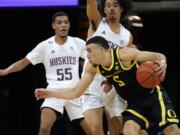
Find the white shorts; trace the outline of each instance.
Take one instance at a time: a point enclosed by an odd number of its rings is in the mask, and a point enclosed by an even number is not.
[[[111,117],[117,116],[121,116],[121,113],[126,109],[127,105],[125,101],[116,93],[115,89],[112,89],[108,94],[104,93],[103,88],[101,86],[101,82],[103,81],[103,77],[99,76],[96,75],[96,77],[93,81],[88,88],[88,90],[82,97],[82,111],[83,113],[88,110],[91,109],[99,108],[104,107],[109,111]]]
[[[121,116],[121,113],[124,112],[127,107],[127,105],[126,101],[119,96],[116,92],[115,90],[111,90],[108,94],[104,93],[104,94],[105,95],[100,97],[95,95],[89,94],[84,94],[82,97],[82,111],[83,113],[88,110],[91,109],[99,108],[104,107],[107,109],[110,115],[110,117]]]
[[[84,95],[82,95],[82,111],[83,113],[88,110],[90,109],[94,109],[103,107],[105,106],[103,96],[101,84],[102,80],[103,82],[104,77],[100,75],[95,75],[95,77],[93,81],[92,81]]]
[[[99,96],[94,95],[90,94],[86,94],[86,92],[83,96],[82,94],[82,101],[81,99],[82,103],[82,113],[83,113],[88,110],[91,109],[101,108],[105,106],[104,101],[102,95],[101,97]]]
[[[77,119],[82,118],[84,117],[81,109],[81,98],[76,99],[72,100],[67,100],[52,98],[47,98],[47,100],[46,98],[41,106],[41,108],[42,108],[46,107],[51,108],[63,114],[64,110],[64,108],[65,108],[67,112],[70,119],[70,120],[74,120]]]
[[[110,117],[118,116],[122,116],[122,112],[124,112],[127,107],[127,102],[123,99],[116,93],[115,89],[113,89],[108,93],[107,93],[104,98],[105,105],[106,111],[107,109],[110,115]]]

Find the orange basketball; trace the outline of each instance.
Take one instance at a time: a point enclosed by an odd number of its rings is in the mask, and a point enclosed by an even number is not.
[[[147,88],[153,88],[157,85],[159,85],[161,81],[160,79],[160,75],[157,75],[156,71],[154,70],[159,66],[158,64],[153,62],[148,61],[143,63],[137,68],[136,74],[136,78],[138,82],[142,87]]]

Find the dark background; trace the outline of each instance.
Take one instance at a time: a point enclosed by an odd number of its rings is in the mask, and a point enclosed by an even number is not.
[[[14,62],[22,58],[41,41],[46,39],[54,34],[51,28],[51,16],[58,11],[63,11],[70,15],[71,26],[70,35],[74,36],[78,36],[85,39],[88,23],[86,15],[86,11],[83,5],[85,3],[81,2],[82,6],[76,7],[61,7],[27,8],[0,8],[0,68],[5,68]],[[15,134],[20,135],[33,135],[37,134],[39,126],[39,116],[40,112],[39,108],[42,101],[36,101],[34,94],[34,89],[38,87],[46,87],[45,72],[42,65],[32,66],[32,65],[20,72],[11,74],[5,77],[0,77],[0,135],[7,135]],[[177,11],[162,11],[136,12],[142,19],[144,27],[141,29],[137,28],[138,34],[135,31],[133,36],[138,38],[138,42],[141,46],[140,49],[160,52],[166,54],[168,65],[166,78],[163,84],[166,88],[172,100],[178,116],[180,116],[179,103],[178,105],[180,95],[179,88],[180,88],[179,55],[179,50],[180,42],[179,44],[180,17],[180,13],[178,9]],[[80,134],[82,133],[81,129],[75,124],[70,123],[66,115],[65,115],[54,128],[53,133],[59,132],[64,135],[73,133]]]

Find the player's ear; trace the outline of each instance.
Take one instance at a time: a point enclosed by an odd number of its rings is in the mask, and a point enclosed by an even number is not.
[[[52,23],[52,28],[55,29],[55,23]]]
[[[105,15],[107,14],[106,7],[104,7],[104,11]]]
[[[102,47],[100,47],[100,51],[102,52],[107,51]]]
[[[69,27],[70,29],[71,24],[69,21]]]

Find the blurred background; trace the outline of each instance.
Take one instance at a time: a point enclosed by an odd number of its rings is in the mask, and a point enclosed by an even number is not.
[[[88,26],[88,22],[86,14],[86,0],[80,0],[70,6],[68,5],[59,5],[59,3],[53,3],[54,5],[48,5],[51,1],[43,5],[20,6],[16,5],[7,6],[3,5],[7,0],[3,0],[0,9],[0,69],[5,68],[14,62],[22,58],[41,41],[46,39],[54,34],[53,30],[51,28],[51,18],[54,13],[58,11],[65,11],[70,17],[71,25],[70,36],[77,36],[86,39],[86,34]],[[130,29],[133,35],[135,44],[137,44],[140,50],[145,50],[161,52],[167,56],[167,61],[168,65],[166,78],[163,84],[166,88],[173,102],[178,117],[180,117],[180,105],[178,104],[180,96],[180,65],[178,64],[180,51],[179,52],[180,41],[179,43],[180,37],[180,0],[134,0],[132,12],[128,18],[131,22]],[[20,135],[36,135],[39,127],[40,106],[42,101],[36,101],[34,94],[35,87],[46,87],[45,72],[42,65],[38,65],[36,66],[30,66],[21,72],[11,74],[5,77],[0,77],[0,135],[9,135],[13,134]],[[58,134],[69,135],[73,133],[76,134],[84,134],[79,127],[70,122],[66,114],[64,117],[53,128],[52,135]],[[11,0],[10,3],[11,4],[16,0]],[[66,124],[62,123],[66,122]]]

